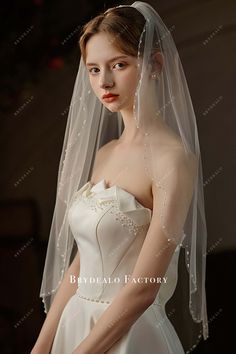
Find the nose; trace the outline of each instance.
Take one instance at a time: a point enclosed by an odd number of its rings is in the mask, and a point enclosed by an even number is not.
[[[100,79],[100,83],[99,81],[100,88],[105,88],[103,89],[109,88],[114,86],[114,82],[111,75],[110,76],[107,72],[103,72],[102,74],[101,72]]]

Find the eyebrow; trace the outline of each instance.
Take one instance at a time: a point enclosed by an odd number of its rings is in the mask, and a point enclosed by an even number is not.
[[[108,61],[108,63],[112,62],[118,59],[124,58],[128,58],[127,57],[126,55],[121,55],[123,56],[118,56],[114,57]],[[97,65],[96,63],[86,63],[86,66],[90,66]]]

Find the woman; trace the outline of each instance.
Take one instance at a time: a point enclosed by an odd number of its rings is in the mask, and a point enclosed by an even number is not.
[[[59,170],[57,196],[40,295],[43,299],[47,316],[37,341],[31,353],[116,354],[149,354],[184,353],[183,346],[165,311],[165,304],[173,295],[177,282],[178,258],[181,247],[185,249],[186,264],[189,275],[189,304],[182,300],[177,306],[189,306],[193,320],[202,324],[203,338],[207,339],[208,333],[205,294],[205,265],[206,231],[202,184],[202,169],[195,117],[187,85],[179,57],[170,33],[154,9],[148,4],[137,1],[130,6],[122,5],[109,9],[85,24],[80,38],[81,60],[72,98]],[[196,346],[197,334],[191,333],[191,344]]]

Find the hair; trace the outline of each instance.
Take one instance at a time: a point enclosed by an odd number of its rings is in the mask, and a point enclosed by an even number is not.
[[[82,32],[81,36],[79,40],[79,44],[81,53],[84,62],[85,64],[86,58],[86,45],[89,39],[95,34],[99,33],[104,32],[112,36],[112,42],[116,48],[120,50],[122,53],[133,56],[138,56],[138,50],[139,40],[143,30],[145,23],[145,18],[137,9],[133,7],[128,6],[126,7],[114,7],[109,9],[103,13],[98,15],[85,24],[82,28]]]

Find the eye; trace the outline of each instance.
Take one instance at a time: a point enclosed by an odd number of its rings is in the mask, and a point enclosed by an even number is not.
[[[92,74],[96,74],[98,72],[96,71],[97,72],[91,71],[95,69],[96,70],[100,70],[98,68],[94,67],[90,69],[89,68],[89,72]]]
[[[113,66],[115,67],[117,65],[121,65],[121,67],[119,68],[118,66],[118,69],[121,69],[126,65],[123,63],[117,63]]]

